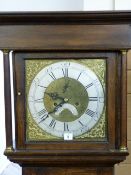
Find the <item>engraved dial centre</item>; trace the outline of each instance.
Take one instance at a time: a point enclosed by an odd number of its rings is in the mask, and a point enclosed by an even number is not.
[[[84,86],[78,81],[72,78],[63,77],[55,80],[48,86],[45,92],[44,100],[44,104],[46,109],[48,112],[55,111],[50,114],[53,118],[58,120],[62,122],[70,122],[75,120],[81,116],[83,114],[87,107],[88,103],[88,94]],[[67,85],[68,83],[68,87]]]

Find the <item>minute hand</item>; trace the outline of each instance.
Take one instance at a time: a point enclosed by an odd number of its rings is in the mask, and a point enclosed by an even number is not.
[[[48,113],[49,114],[56,112],[61,106],[62,108],[62,105],[66,102],[64,100],[58,104],[54,109],[54,110]]]

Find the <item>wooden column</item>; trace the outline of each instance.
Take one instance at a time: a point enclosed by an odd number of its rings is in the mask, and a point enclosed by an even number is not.
[[[126,50],[122,50],[121,52],[122,56],[122,66],[121,71],[122,69],[121,78],[121,99],[122,97],[121,102],[121,136],[120,151],[127,151],[127,52]]]
[[[12,135],[12,116],[11,101],[11,87],[10,72],[10,65],[9,54],[9,50],[3,50],[3,57],[4,61],[3,59],[4,67],[4,89],[5,105],[5,118],[6,134],[6,151],[11,151],[13,146]]]

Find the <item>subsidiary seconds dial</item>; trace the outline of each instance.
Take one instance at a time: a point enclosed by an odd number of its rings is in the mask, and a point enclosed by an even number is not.
[[[104,104],[104,95],[102,86],[98,78],[94,72],[85,66],[81,64],[75,62],[63,61],[59,61],[43,68],[35,77],[31,84],[29,91],[28,98],[28,103],[30,112],[33,118],[38,125],[46,132],[55,136],[63,137],[65,132],[71,132],[74,137],[81,135],[86,132],[88,132],[91,128],[95,126],[101,116],[103,110]]]

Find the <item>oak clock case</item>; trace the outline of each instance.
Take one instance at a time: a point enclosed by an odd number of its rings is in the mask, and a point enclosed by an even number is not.
[[[108,87],[114,94],[114,87],[108,83],[110,80],[109,74],[111,70],[110,66],[115,69],[115,59],[113,59],[116,54],[104,53],[31,53],[27,53],[15,52],[14,55],[15,73],[15,77],[17,84],[16,89],[19,93],[17,96],[16,104],[17,108],[16,112],[18,125],[16,126],[18,137],[20,135],[22,139],[17,139],[17,144],[18,148],[26,147],[33,149],[50,149],[48,150],[56,149],[55,146],[59,149],[63,150],[68,149],[107,149],[115,147],[114,138],[114,127],[115,113],[109,114],[111,113],[109,109],[111,105],[107,105],[112,97],[108,97]],[[116,78],[112,78],[112,82],[113,84]],[[21,108],[21,103],[25,108]],[[50,144],[53,143],[54,147]],[[113,107],[115,110],[115,105]]]
[[[120,12],[68,12],[12,13],[0,13],[0,48],[3,52],[4,72],[5,117],[6,129],[6,147],[5,154],[11,161],[19,164],[22,168],[22,175],[93,175],[114,175],[114,164],[124,161],[128,154],[127,145],[127,108],[126,100],[127,92],[127,80],[126,76],[127,72],[127,52],[131,47],[131,30],[130,26],[131,20],[131,12]],[[12,127],[15,115],[15,136]],[[10,70],[11,66],[11,60],[13,63],[13,71]],[[14,95],[12,99],[12,91],[14,87]],[[11,78],[13,72],[13,83],[13,87]],[[12,107],[14,103],[15,112]],[[60,69],[60,74],[56,73]],[[74,76],[72,72],[77,72]],[[86,78],[84,82],[82,77]],[[91,89],[93,94],[89,93]],[[77,91],[74,91],[74,86]],[[46,87],[39,87],[46,85]],[[76,124],[75,128],[72,127]]]

